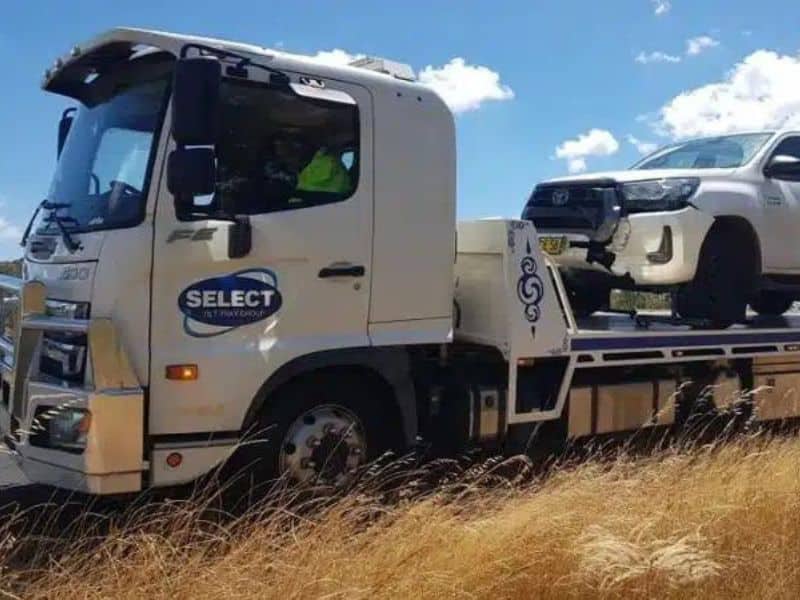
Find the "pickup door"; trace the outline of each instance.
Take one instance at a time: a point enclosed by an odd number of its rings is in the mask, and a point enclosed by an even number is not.
[[[800,244],[795,243],[800,229],[800,181],[787,180],[774,178],[765,178],[762,193],[766,226],[761,236],[765,266],[769,271],[792,272],[800,272]],[[786,155],[800,159],[800,136],[791,135],[782,139],[773,150],[764,164],[768,164],[772,157],[779,155]]]

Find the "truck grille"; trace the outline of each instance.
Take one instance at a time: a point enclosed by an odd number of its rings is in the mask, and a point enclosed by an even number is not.
[[[577,184],[552,184],[540,185],[535,188],[522,214],[522,219],[531,220],[539,231],[549,231],[592,233],[600,229],[612,215],[613,208],[619,204],[616,183],[612,181],[602,181]]]
[[[0,290],[0,335],[8,344],[13,347],[17,325],[17,310],[19,299],[17,295],[4,290]],[[13,356],[6,356],[0,349],[0,359],[9,365],[13,365]]]
[[[86,334],[78,334],[58,332],[44,332],[42,339],[39,367],[41,373],[63,380],[75,383],[83,382],[86,358],[87,340]],[[46,303],[46,313],[50,316],[70,319],[75,318],[85,319],[89,317],[90,309],[89,303],[73,302],[48,299]]]

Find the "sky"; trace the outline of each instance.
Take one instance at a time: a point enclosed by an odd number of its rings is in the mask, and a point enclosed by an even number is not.
[[[654,148],[687,137],[800,124],[800,3],[789,0],[594,0],[463,1],[413,0],[395,2],[280,0],[221,3],[137,0],[133,2],[5,0],[0,17],[0,50],[6,64],[0,101],[0,130],[6,134],[0,149],[0,260],[20,256],[18,241],[35,205],[45,196],[54,167],[57,121],[71,101],[39,90],[43,70],[72,46],[114,26],[132,26],[225,38],[318,57],[325,61],[345,61],[360,55],[378,56],[410,64],[421,81],[441,94],[456,115],[458,162],[458,215],[461,219],[491,216],[518,217],[532,187],[543,179],[574,173],[625,168]]]

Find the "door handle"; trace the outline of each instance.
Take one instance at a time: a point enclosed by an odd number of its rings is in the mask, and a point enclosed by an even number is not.
[[[322,279],[336,277],[363,277],[365,274],[365,267],[361,265],[331,265],[321,269],[318,274],[318,277]]]

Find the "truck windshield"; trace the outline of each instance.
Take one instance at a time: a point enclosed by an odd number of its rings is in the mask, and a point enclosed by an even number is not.
[[[772,132],[741,134],[691,140],[666,147],[652,154],[633,166],[632,169],[698,169],[721,168],[735,168],[747,163],[773,134]]]
[[[58,215],[63,225],[74,232],[134,226],[143,218],[151,163],[156,133],[160,127],[168,84],[168,78],[126,80],[120,77],[111,83],[112,95],[91,106],[81,106],[78,110],[62,151],[48,194],[49,203],[60,206]],[[52,219],[44,219],[41,231],[57,230],[57,225]]]

